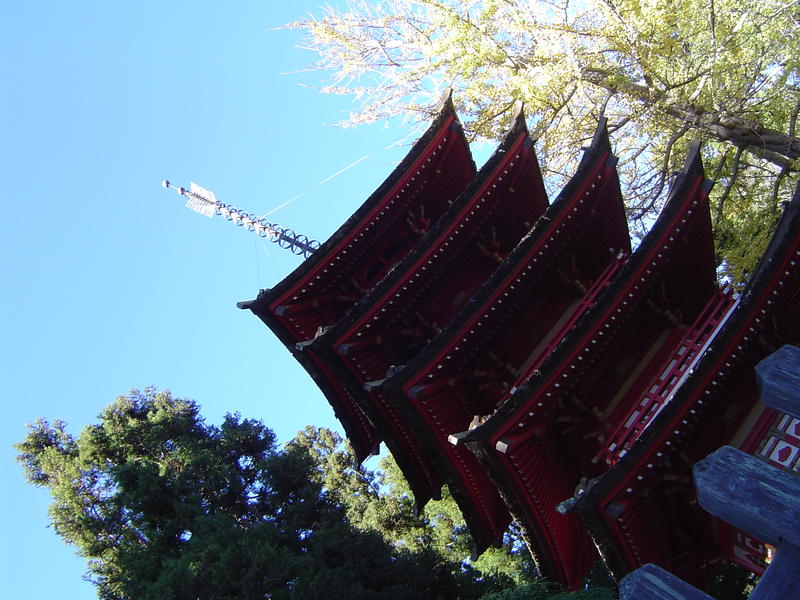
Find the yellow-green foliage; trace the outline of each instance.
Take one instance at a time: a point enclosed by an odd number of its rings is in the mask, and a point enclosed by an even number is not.
[[[346,124],[369,122],[397,115],[425,120],[444,86],[455,88],[454,100],[470,137],[496,139],[508,124],[514,99],[523,100],[549,187],[555,191],[573,171],[581,148],[590,139],[600,113],[608,117],[634,230],[661,205],[669,186],[669,175],[682,164],[690,138],[703,140],[707,170],[718,182],[712,197],[712,211],[720,238],[718,257],[724,274],[737,280],[751,270],[777,215],[780,202],[788,199],[796,182],[800,144],[794,132],[800,101],[800,46],[798,42],[800,6],[790,0],[766,0],[744,3],[734,0],[472,0],[353,0],[342,9],[328,9],[320,16],[289,25],[307,30],[309,47],[320,55],[316,67],[331,71],[331,83],[323,92],[354,94],[360,103]]]

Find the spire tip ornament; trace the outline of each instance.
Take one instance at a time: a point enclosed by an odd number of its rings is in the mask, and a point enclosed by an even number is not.
[[[186,207],[210,218],[216,215],[222,215],[225,219],[256,233],[260,237],[264,237],[283,248],[288,249],[294,254],[308,258],[320,245],[318,241],[309,239],[303,235],[252,214],[240,210],[217,200],[213,192],[190,181],[190,190],[180,187],[175,187],[166,178],[162,183],[163,188],[172,188],[179,194],[187,198]]]

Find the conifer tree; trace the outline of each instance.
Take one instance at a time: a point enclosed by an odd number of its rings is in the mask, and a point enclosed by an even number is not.
[[[276,449],[274,434],[261,423],[229,414],[220,427],[205,424],[194,401],[173,398],[169,393],[148,389],[119,398],[101,413],[98,424],[87,426],[76,438],[68,433],[63,422],[37,421],[17,448],[26,476],[33,484],[49,488],[53,499],[49,513],[56,533],[88,560],[89,576],[102,600],[210,600],[364,598],[474,599],[497,587],[428,548],[409,549],[387,542],[378,531],[352,525],[340,500],[344,495],[327,492],[314,472],[318,468],[311,453],[296,443],[283,450]]]

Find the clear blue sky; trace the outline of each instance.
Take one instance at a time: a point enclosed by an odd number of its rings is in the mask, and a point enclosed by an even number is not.
[[[0,325],[3,413],[0,449],[3,599],[95,598],[93,587],[81,580],[84,563],[47,528],[48,493],[25,483],[10,446],[24,437],[24,425],[40,417],[65,419],[75,435],[118,395],[151,384],[197,400],[207,421],[218,424],[227,411],[264,420],[285,441],[306,424],[335,426],[330,408],[307,376],[256,317],[235,308],[235,302],[254,298],[260,287],[270,287],[298,264],[298,259],[216,217],[211,220],[186,210],[177,194],[160,187],[162,178],[187,187],[190,179],[216,192],[219,199],[261,215],[301,193],[302,198],[271,216],[276,221],[323,241],[381,182],[408,149],[408,143],[385,149],[410,133],[401,125],[348,129],[330,127],[350,109],[350,99],[325,96],[299,84],[315,85],[318,74],[280,74],[301,69],[315,60],[311,53],[298,49],[299,32],[270,29],[318,11],[316,0],[287,3],[251,2],[31,2],[5,2],[0,9],[2,157],[3,213],[0,223],[3,292],[0,301]],[[368,158],[324,184],[320,182],[368,154]]]

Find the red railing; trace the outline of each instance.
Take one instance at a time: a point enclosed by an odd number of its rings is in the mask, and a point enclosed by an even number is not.
[[[707,304],[686,332],[666,366],[656,378],[650,382],[646,391],[641,395],[639,403],[628,414],[627,419],[618,423],[608,436],[608,444],[597,457],[612,465],[627,452],[642,432],[666,404],[670,396],[696,359],[702,352],[703,348],[727,313],[732,303],[732,296],[728,291],[717,293]]]

